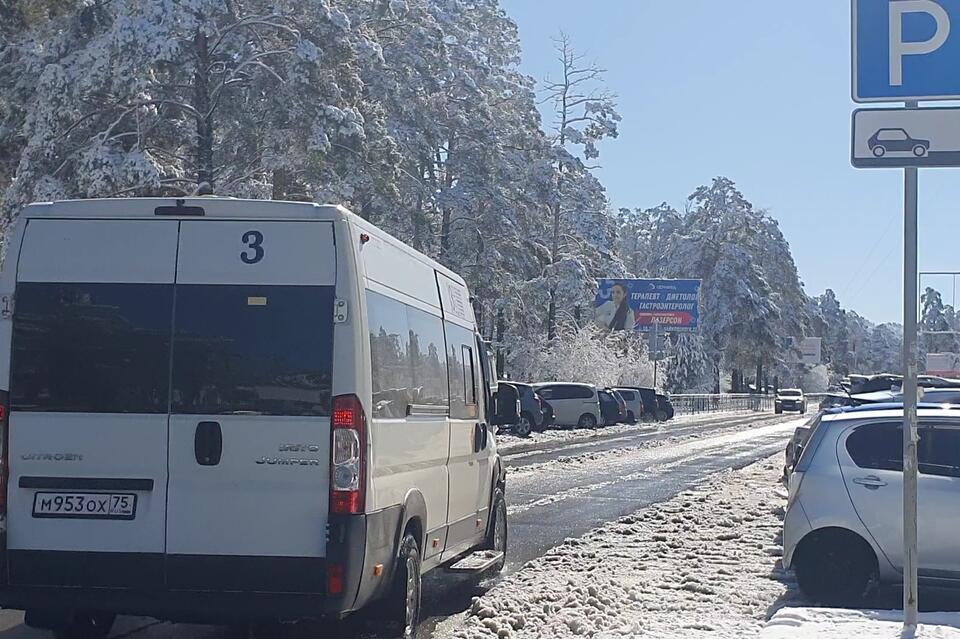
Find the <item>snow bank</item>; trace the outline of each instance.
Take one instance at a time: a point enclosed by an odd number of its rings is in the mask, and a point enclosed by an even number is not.
[[[902,611],[866,611],[810,608],[791,608],[781,610],[774,616],[760,634],[760,639],[849,639],[855,637],[859,639],[897,639],[901,637]],[[960,613],[920,613],[920,625],[915,636],[918,639],[960,639]]]
[[[461,639],[538,638],[703,637],[729,639],[758,635],[772,609],[795,598],[791,583],[775,566],[782,549],[778,544],[785,493],[777,481],[781,472],[779,455],[746,468],[715,475],[696,488],[575,539],[571,539],[507,578],[474,602],[469,612],[440,626],[435,636]]]

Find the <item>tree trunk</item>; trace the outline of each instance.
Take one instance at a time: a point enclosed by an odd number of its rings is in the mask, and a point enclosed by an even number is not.
[[[505,360],[505,356],[503,348],[503,344],[505,329],[505,318],[503,308],[497,310],[496,329],[496,365],[498,373],[502,374],[504,372]]]
[[[277,169],[273,171],[272,188],[272,193],[271,198],[274,200],[282,200],[286,198],[288,186],[288,175],[286,171],[282,169]]]
[[[198,29],[195,36],[196,68],[194,82],[194,107],[198,113],[196,120],[197,130],[197,180],[198,190],[205,185],[212,191],[214,184],[213,141],[213,114],[211,110],[209,84],[210,59],[206,34]]]
[[[757,362],[755,383],[756,387],[756,392],[759,393],[762,391],[763,367],[763,363],[762,359],[758,358]]]
[[[440,261],[442,262],[447,255],[450,247],[451,219],[451,212],[449,206],[442,207],[442,214],[440,234]],[[452,160],[456,143],[454,134],[451,134],[448,143],[446,161],[444,168],[444,186],[448,192],[453,187],[454,179],[452,168]]]
[[[550,297],[548,308],[547,326],[548,340],[553,340],[556,336],[556,289],[551,288],[549,293]]]

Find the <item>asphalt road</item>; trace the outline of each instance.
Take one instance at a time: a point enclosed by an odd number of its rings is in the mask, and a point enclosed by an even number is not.
[[[695,423],[622,433],[584,443],[554,444],[545,452],[529,451],[507,456],[510,548],[506,572],[513,571],[567,538],[579,536],[601,524],[669,498],[718,471],[743,466],[782,450],[789,434],[799,422],[797,416],[741,415],[705,418]],[[428,638],[440,620],[468,609],[472,598],[490,585],[436,572],[424,580],[424,636]],[[238,636],[222,628],[161,623],[143,619],[121,618],[111,637],[130,637],[134,639],[207,639]],[[23,627],[20,613],[0,611],[0,639],[38,639],[47,635]],[[323,628],[293,630],[288,634],[317,637],[328,636]]]

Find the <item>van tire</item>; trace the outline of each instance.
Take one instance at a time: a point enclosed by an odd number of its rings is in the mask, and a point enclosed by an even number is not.
[[[491,514],[488,532],[483,549],[503,553],[503,558],[490,571],[497,574],[502,571],[505,565],[506,554],[508,545],[508,516],[506,503],[503,491],[500,487],[495,489],[492,501]]]
[[[668,416],[666,411],[662,409],[658,409],[656,413],[656,418],[658,422],[664,422],[668,421]]]
[[[597,418],[592,414],[588,413],[583,415],[579,418],[577,426],[583,429],[592,429],[597,428],[598,424]]]
[[[56,639],[104,639],[109,635],[117,616],[109,613],[77,613],[67,626],[53,629],[53,634]]]
[[[420,620],[422,584],[421,579],[421,559],[419,547],[415,536],[407,532],[401,542],[392,587],[382,603],[383,617],[386,625],[384,637],[395,639],[416,639]]]
[[[627,422],[630,424],[636,424],[638,420],[636,418],[635,414],[631,411],[628,410],[627,415]]]

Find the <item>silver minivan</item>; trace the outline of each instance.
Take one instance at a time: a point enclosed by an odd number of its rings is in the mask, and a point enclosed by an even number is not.
[[[603,423],[600,410],[599,396],[596,387],[590,384],[553,382],[534,384],[536,391],[545,401],[549,402],[555,413],[555,424],[562,426],[576,426],[582,428],[594,428]]]
[[[419,621],[420,574],[442,566],[466,571],[502,568],[506,546],[505,470],[495,447],[494,424],[516,419],[517,397],[509,398],[499,418],[494,367],[478,334],[464,279],[341,207],[217,198],[92,200],[38,204],[25,207],[10,238],[0,282],[0,375],[4,420],[0,531],[0,606],[27,611],[27,625],[51,629],[63,636],[105,636],[117,613],[214,622],[344,616],[386,599],[385,629],[406,637]]]

